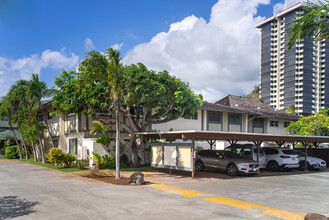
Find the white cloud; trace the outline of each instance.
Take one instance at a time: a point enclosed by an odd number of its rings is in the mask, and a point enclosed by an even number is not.
[[[125,43],[120,43],[122,44],[115,44],[110,47],[114,49],[116,50],[120,50],[124,44]]]
[[[35,54],[25,57],[17,59],[13,59],[6,57],[0,57],[0,97],[5,95],[8,91],[11,85],[13,85],[15,81],[22,79],[30,80],[32,73],[41,74],[42,69],[48,68],[55,69],[68,69],[75,68],[79,61],[79,57],[73,53],[67,54],[63,48],[61,51],[56,51],[46,50],[39,54]]]
[[[201,18],[192,15],[185,18],[181,21],[170,25],[169,32],[162,32],[153,37],[150,42],[140,44],[128,52],[124,60],[126,64],[141,62],[145,64],[148,68],[160,71],[165,69],[190,84],[195,91],[204,95],[204,99],[210,101],[216,101],[228,94],[242,95],[251,92],[254,86],[259,84],[260,44],[260,31],[254,27],[265,18],[257,16],[257,7],[261,4],[269,4],[269,0],[219,0],[212,8],[209,22]]]
[[[282,3],[279,3],[275,4],[273,8],[273,12],[277,13],[282,11],[302,1],[303,0],[286,0]]]
[[[84,42],[84,46],[87,51],[91,51],[91,50],[95,49],[95,47],[91,39],[90,38],[86,38]]]

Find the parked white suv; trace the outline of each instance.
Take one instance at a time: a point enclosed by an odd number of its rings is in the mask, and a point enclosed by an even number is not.
[[[322,168],[326,168],[326,161],[322,160],[322,159],[310,156],[307,156],[307,169],[310,170],[316,170]],[[305,164],[305,153],[297,150],[295,150],[296,154],[300,155],[299,156],[299,165],[300,163],[299,169],[300,169],[304,170]]]
[[[299,166],[299,157],[297,153],[293,150],[288,148],[280,148],[264,147],[263,149],[265,153],[266,157],[266,168],[270,170],[276,171],[280,169],[284,169],[289,170],[293,168],[298,168]]]
[[[240,156],[240,158],[251,159],[255,161],[257,161],[257,148],[255,145],[249,144],[232,144],[224,149],[224,150],[233,152],[234,153]],[[262,148],[260,148],[259,151],[259,167],[261,168],[265,168],[266,166],[266,158],[264,152]],[[254,153],[251,153],[252,152]]]

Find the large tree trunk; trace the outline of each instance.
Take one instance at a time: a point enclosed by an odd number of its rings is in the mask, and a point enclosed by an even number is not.
[[[37,124],[36,120],[34,120],[34,123],[36,131],[40,145],[41,156],[42,158],[42,163],[45,163],[44,146],[43,143],[41,139],[41,138]]]
[[[19,119],[17,117],[18,128],[22,136],[23,143],[25,151],[26,160],[28,160],[29,159],[28,154],[28,148],[27,148],[24,136],[21,130]]]
[[[20,146],[18,140],[14,131],[10,122],[8,123],[13,134],[18,148],[19,149],[20,159],[22,159],[22,154]]]
[[[53,138],[50,130],[48,125],[48,121],[47,121],[48,119],[45,113],[43,112],[45,111],[42,112],[43,116],[43,120],[47,130],[49,136],[51,141],[52,148],[55,148]]]
[[[31,141],[32,143],[32,149],[33,153],[34,161],[37,161],[37,157],[35,145],[33,140]],[[28,129],[30,129],[30,127],[28,123],[27,116],[25,115],[26,124]]]
[[[118,102],[115,103],[116,107],[116,154],[115,158],[116,168],[116,179],[120,179],[120,124],[119,111],[119,107]]]
[[[130,144],[132,157],[132,167],[139,167],[140,165],[138,155],[138,150],[137,141],[135,135],[131,135],[131,140]]]

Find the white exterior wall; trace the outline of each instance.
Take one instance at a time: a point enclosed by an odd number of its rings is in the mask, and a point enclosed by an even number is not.
[[[286,133],[286,128],[284,128],[284,122],[290,122],[286,120],[269,119],[267,120],[268,126],[268,133],[271,134],[285,135]],[[277,121],[279,122],[279,126],[278,127],[274,127],[270,126],[270,121]]]
[[[166,132],[170,130],[171,128],[175,131],[192,130],[203,130],[201,129],[202,127],[201,110],[198,110],[198,118],[197,120],[191,119],[187,119],[181,118],[165,123],[160,124],[156,124],[152,125],[152,129],[158,130],[162,132]]]

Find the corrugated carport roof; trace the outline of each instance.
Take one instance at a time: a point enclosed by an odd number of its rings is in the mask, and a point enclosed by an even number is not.
[[[207,140],[232,140],[255,141],[277,141],[298,142],[329,142],[329,137],[323,136],[311,136],[289,135],[278,135],[266,134],[244,133],[228,132],[206,131],[195,131],[184,131],[162,132],[142,132],[137,134],[142,136],[143,138],[154,139],[184,139]]]

